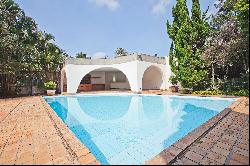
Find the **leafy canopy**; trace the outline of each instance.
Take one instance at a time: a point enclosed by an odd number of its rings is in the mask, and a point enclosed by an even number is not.
[[[187,88],[198,89],[203,88],[206,81],[208,72],[205,67],[203,60],[201,58],[201,54],[205,41],[207,35],[209,31],[209,26],[201,12],[199,0],[193,0],[192,14],[190,19],[189,13],[186,2],[186,0],[177,0],[177,4],[172,10],[172,14],[174,18],[172,25],[167,21],[167,31],[169,36],[172,40],[170,51],[170,63],[172,71],[177,80],[181,83],[182,87]],[[172,78],[174,80],[176,79]]]
[[[43,82],[50,80],[58,81],[60,76],[59,72],[65,57],[68,56],[58,46],[54,44],[54,37],[50,34],[43,32],[39,30],[36,23],[32,18],[28,17],[22,9],[12,0],[1,0],[0,3],[0,80],[2,80],[0,83],[0,89],[1,95],[7,95],[14,90],[10,87],[15,87],[16,93],[20,87],[25,86],[30,86],[30,90],[32,93],[32,87],[34,83]]]

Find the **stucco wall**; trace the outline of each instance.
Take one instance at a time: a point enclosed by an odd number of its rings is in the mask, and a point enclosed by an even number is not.
[[[137,91],[139,90],[137,84],[137,73],[136,75],[134,71],[136,71],[137,65],[137,61],[132,61],[134,62],[122,63],[124,64],[106,65],[74,65],[70,64],[65,66],[65,70],[67,77],[67,92],[70,93],[76,93],[78,85],[83,77],[90,72],[97,69],[109,67],[112,68],[112,67],[121,71],[126,75],[130,84],[132,90]]]
[[[155,67],[156,67],[158,71],[159,69],[159,73],[158,74],[162,73],[162,80],[161,78],[162,82],[160,86],[160,89],[164,90],[168,89],[168,81],[167,77],[166,66],[163,64],[159,64],[147,62],[139,61],[138,64],[138,71],[137,69],[138,75],[138,79],[140,82],[141,89],[142,87],[143,78],[144,74],[148,68]],[[154,81],[156,81],[155,79]],[[155,82],[154,84],[156,84]]]
[[[131,90],[137,92],[142,91],[142,85],[144,72],[150,67],[153,66],[157,67],[162,73],[162,81],[160,89],[167,89],[171,85],[169,81],[169,78],[171,74],[171,72],[170,68],[168,64],[168,59],[164,59],[165,63],[155,63],[138,60],[131,61],[123,63],[107,65],[92,65],[70,64],[66,64],[63,70],[65,70],[67,79],[67,92],[70,93],[76,93],[77,89],[82,78],[87,74],[94,70],[100,69],[103,68],[112,68],[117,69],[124,73],[126,76],[131,88]]]
[[[142,86],[144,91],[145,90],[156,90],[161,89],[163,82],[162,72],[156,67],[152,66],[153,67],[150,67],[144,72]]]

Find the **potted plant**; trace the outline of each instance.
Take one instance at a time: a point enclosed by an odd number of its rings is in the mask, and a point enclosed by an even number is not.
[[[57,85],[56,83],[52,81],[47,81],[49,82],[45,82],[44,85],[47,91],[47,95],[50,96],[56,95],[55,94],[55,93]]]
[[[177,86],[178,82],[177,78],[175,76],[171,76],[170,79],[170,83],[171,81],[172,86],[170,86],[170,91],[174,93],[178,92],[179,91],[179,87]]]

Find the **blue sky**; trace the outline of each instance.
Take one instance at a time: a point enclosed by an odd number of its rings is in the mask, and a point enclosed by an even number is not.
[[[168,55],[171,42],[166,31],[166,21],[168,20],[172,21],[172,8],[176,1],[174,0],[15,0],[25,12],[29,16],[35,19],[40,29],[54,35],[56,39],[55,43],[68,53],[71,56],[75,56],[75,54],[82,51],[88,54],[88,56],[99,57],[103,56],[105,53],[109,57],[115,56],[114,55],[116,48],[121,47],[126,49],[129,53],[134,52],[150,54],[157,54],[160,56],[166,56]],[[208,6],[213,6],[215,0],[200,0],[201,6],[204,12]],[[187,0],[189,8],[191,7],[191,0]],[[214,9],[211,8],[210,12],[213,13]]]

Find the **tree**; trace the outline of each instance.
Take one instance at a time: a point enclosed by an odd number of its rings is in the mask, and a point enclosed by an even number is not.
[[[243,33],[248,39],[249,41],[249,0],[237,0],[236,4],[234,5],[234,9],[237,15],[237,19],[239,22],[241,29]]]
[[[11,94],[18,90],[20,86],[30,86],[30,92],[32,95],[32,89],[34,81],[40,80],[41,81],[47,81],[47,79],[54,80],[52,81],[58,80],[59,72],[63,62],[65,55],[61,49],[53,43],[54,37],[50,34],[44,33],[40,31],[37,27],[37,25],[33,19],[25,15],[24,11],[12,0],[1,0],[0,3],[0,81],[1,96],[6,96]],[[16,89],[13,92],[13,86]]]
[[[211,23],[211,30],[209,36],[206,40],[206,48],[203,54],[203,58],[208,64],[211,69],[210,74],[213,89],[217,88],[221,88],[221,85],[217,83],[219,79],[219,81],[223,83],[229,80],[237,79],[249,73],[249,30],[248,32],[249,24],[248,20],[249,14],[249,6],[245,0],[221,0],[217,6],[218,12],[212,16]]]
[[[77,52],[76,58],[82,58],[86,59],[87,54],[86,54],[82,52],[78,53]]]
[[[127,56],[128,54],[125,49],[121,48],[117,48],[116,53],[115,51],[116,57]]]
[[[207,79],[207,71],[204,63],[201,58],[201,52],[203,48],[205,41],[204,37],[206,37],[209,28],[204,18],[201,14],[200,5],[198,0],[193,0],[192,15],[191,19],[189,16],[189,12],[186,4],[186,0],[177,0],[177,3],[175,7],[173,7],[172,12],[174,19],[172,26],[168,21],[167,24],[167,29],[169,36],[173,41],[170,50],[170,62],[171,68],[177,80],[181,83],[182,87],[187,88],[191,88],[195,90],[203,88],[205,83]]]
[[[204,45],[210,29],[209,25],[205,16],[206,15],[205,12],[202,16],[202,12],[201,12],[199,0],[193,0],[192,9],[192,14],[191,18],[192,22],[192,32],[191,36],[192,42],[192,48],[194,52],[200,54],[197,56],[200,56],[201,52],[204,48]]]
[[[243,57],[245,60],[245,68],[246,74],[249,74],[249,0],[238,0],[234,6],[234,10],[237,16],[237,19],[239,23],[242,36],[242,39],[240,43],[241,49],[243,45]]]

